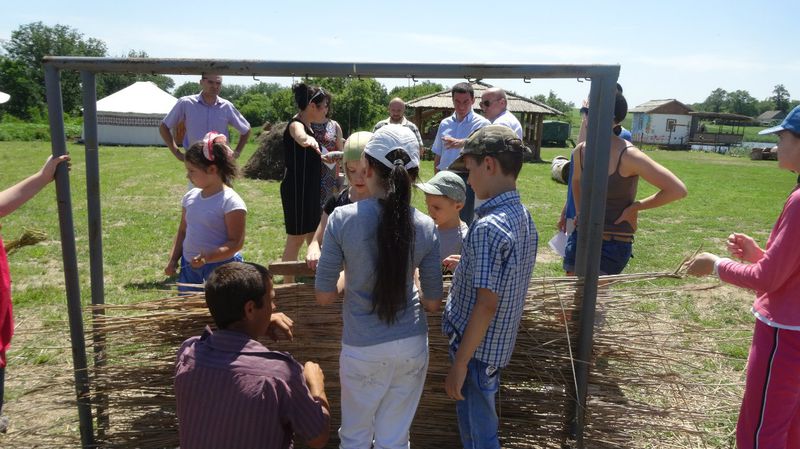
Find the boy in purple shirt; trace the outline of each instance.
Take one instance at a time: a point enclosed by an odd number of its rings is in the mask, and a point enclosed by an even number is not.
[[[268,335],[275,338],[278,331],[291,338],[292,321],[282,313],[271,314],[273,293],[270,273],[258,264],[233,262],[217,268],[206,282],[205,291],[206,302],[218,329],[212,332],[208,327],[203,335],[186,340],[179,351],[176,365],[175,388],[179,426],[180,447],[184,449],[201,448],[242,447],[292,448],[294,433],[304,438],[311,448],[323,448],[328,442],[330,420],[329,407],[324,389],[324,376],[318,364],[307,361],[304,368],[288,354],[269,350],[255,339]]]

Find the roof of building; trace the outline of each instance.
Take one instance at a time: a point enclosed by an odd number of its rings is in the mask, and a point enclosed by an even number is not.
[[[724,120],[733,121],[752,122],[754,118],[744,115],[730,113],[714,112],[696,111],[698,112],[693,112],[688,113],[693,117],[697,117],[700,119],[720,119]]]
[[[508,107],[508,111],[521,113],[524,112],[554,115],[563,115],[560,111],[545,104],[529,98],[519,96],[509,92],[506,92]],[[448,89],[443,91],[434,93],[411,100],[406,103],[406,107],[411,108],[440,109],[453,109],[453,105],[451,95],[451,90]],[[471,84],[475,92],[475,100],[473,105],[473,109],[480,110],[480,103],[482,94],[486,89],[494,87],[488,84],[480,82],[473,82]]]
[[[693,110],[686,105],[675,99],[662,99],[660,100],[651,100],[639,105],[627,112],[632,113],[652,113],[675,114],[688,114]]]
[[[757,120],[761,121],[780,120],[786,117],[786,112],[778,110],[773,110],[771,111],[766,111],[758,116]]]
[[[166,115],[173,107],[178,100],[168,93],[159,88],[156,84],[150,81],[139,81],[104,98],[97,101],[97,113],[126,113],[162,115]]]

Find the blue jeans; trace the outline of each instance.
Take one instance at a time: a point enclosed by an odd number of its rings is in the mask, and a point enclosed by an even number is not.
[[[469,361],[467,373],[461,392],[465,399],[456,402],[456,408],[459,428],[462,444],[465,449],[501,449],[498,437],[498,427],[499,423],[495,406],[495,397],[499,389],[500,381],[500,369],[474,358]],[[451,362],[455,357],[456,349],[451,344],[450,349]]]
[[[203,284],[208,278],[216,267],[233,261],[242,262],[243,258],[241,254],[237,252],[232,258],[219,262],[208,263],[197,269],[193,268],[188,260],[186,260],[182,255],[180,263],[180,270],[178,280],[179,283],[197,284]],[[202,288],[198,288],[185,286],[178,286],[178,292],[191,292],[202,291]]]
[[[614,240],[603,240],[601,250],[601,257],[599,275],[613,275],[621,273],[632,256],[632,242],[625,242]],[[578,231],[574,231],[569,237],[565,249],[565,256],[563,260],[563,267],[566,272],[575,272]]]

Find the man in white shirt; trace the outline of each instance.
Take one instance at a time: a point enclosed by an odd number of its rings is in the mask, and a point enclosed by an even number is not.
[[[519,138],[523,140],[523,132],[522,127],[519,121],[507,108],[508,107],[506,94],[504,89],[493,87],[486,90],[482,95],[480,105],[485,117],[493,124],[502,125],[512,129]]]

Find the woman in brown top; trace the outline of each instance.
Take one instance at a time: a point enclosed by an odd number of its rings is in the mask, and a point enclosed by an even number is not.
[[[687,196],[687,191],[683,182],[667,169],[653,160],[629,142],[619,137],[618,132],[627,113],[627,103],[623,95],[618,91],[615,101],[614,122],[614,134],[611,138],[608,173],[608,188],[600,270],[600,274],[618,274],[623,270],[631,256],[639,211],[659,207]],[[572,187],[576,210],[580,211],[581,189],[581,178],[585,153],[585,142],[581,142],[573,152],[574,164],[573,168]],[[574,273],[577,230],[569,238],[566,249],[565,266],[569,275]],[[654,194],[640,200],[636,200],[637,184],[640,177],[659,190]]]

